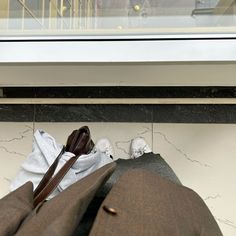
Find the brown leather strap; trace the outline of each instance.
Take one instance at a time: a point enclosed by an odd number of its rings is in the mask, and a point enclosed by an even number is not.
[[[35,207],[41,202],[45,200],[58,185],[63,178],[79,157],[79,156],[83,154],[87,154],[92,149],[94,145],[91,139],[90,140],[90,135],[87,133],[82,133],[80,137],[80,139],[77,146],[77,155],[69,159],[60,170],[56,173],[54,177],[51,178],[43,189],[35,196],[34,201],[34,205]]]
[[[35,189],[33,194],[34,198],[35,199],[39,193],[40,193],[49,181],[53,175],[57,167],[59,161],[61,157],[65,151],[65,147],[64,145],[61,151],[48,170],[41,181],[40,182],[36,189]]]

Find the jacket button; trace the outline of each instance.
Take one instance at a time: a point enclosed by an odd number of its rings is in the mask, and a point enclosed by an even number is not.
[[[117,213],[116,209],[112,208],[113,207],[109,207],[105,205],[103,206],[103,210],[112,215],[117,215]]]
[[[142,10],[141,9],[140,5],[137,4],[133,6],[134,10],[138,12],[138,11]]]

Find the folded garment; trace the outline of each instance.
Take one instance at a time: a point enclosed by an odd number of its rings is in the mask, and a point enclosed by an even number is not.
[[[172,169],[168,164],[159,154],[150,153],[146,153],[141,156],[135,159],[119,159],[115,161],[117,165],[114,172],[108,180],[103,186],[97,193],[95,197],[89,206],[83,218],[72,236],[83,235],[88,235],[91,228],[95,219],[97,212],[100,206],[112,188],[120,178],[124,174],[129,170],[136,169],[141,169],[145,170],[149,172],[155,173],[179,185],[182,185],[180,181]]]
[[[57,143],[55,139],[50,135],[42,130],[36,130],[33,141],[33,149],[22,165],[15,179],[11,182],[10,189],[12,191],[23,185],[25,183],[29,181],[33,182],[34,189],[36,188],[41,180],[48,169],[52,164],[61,151],[63,146],[62,144]],[[112,162],[112,159],[103,153],[98,150],[94,149],[92,152],[86,155],[81,155],[72,167],[65,176],[58,186],[52,193],[48,198],[48,200],[52,198],[72,184],[95,171],[96,170],[105,165]],[[74,154],[69,152],[65,152],[60,159],[55,173],[55,175],[58,171]]]
[[[147,235],[170,236],[223,236],[217,223],[207,206],[197,193],[190,189],[181,185],[174,183],[158,174],[144,169],[135,168],[126,171],[116,182],[102,203],[97,214],[91,230],[88,236],[118,236],[122,235],[129,236],[142,236]]]

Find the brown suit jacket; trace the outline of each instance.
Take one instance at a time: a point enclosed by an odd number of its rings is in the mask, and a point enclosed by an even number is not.
[[[114,163],[110,163],[100,168],[84,178],[69,187],[61,193],[52,199],[42,204],[37,206],[35,209],[30,208],[28,211],[28,215],[24,220],[20,227],[14,235],[21,236],[67,236],[72,235],[73,231],[83,215],[86,210],[88,205],[93,198],[97,191],[106,181],[113,172],[115,168],[116,164]],[[32,186],[31,189],[31,198],[32,200]],[[10,236],[10,234],[6,234],[6,236]],[[19,203],[17,206],[20,207]]]
[[[90,236],[116,236],[120,235],[133,236],[149,235],[168,236],[213,236],[222,235],[216,221],[203,201],[194,191],[165,179],[158,174],[146,170],[138,169],[126,171],[116,182],[103,202],[93,225]],[[110,163],[74,184],[54,198],[33,210],[32,183],[28,183],[14,192],[8,195],[0,201],[0,216],[1,220],[0,229],[0,235],[5,236],[15,235],[24,236],[49,236],[54,235],[67,236],[72,235],[75,227],[79,222],[89,203],[97,191],[105,182],[115,169],[115,163]],[[74,235],[83,236],[88,235],[79,233]]]
[[[165,236],[217,236],[222,234],[213,216],[201,198],[192,190],[165,179],[159,175],[140,169],[127,171],[118,181],[107,196],[101,206],[89,236],[118,236],[122,235],[131,236],[146,236],[150,235]]]

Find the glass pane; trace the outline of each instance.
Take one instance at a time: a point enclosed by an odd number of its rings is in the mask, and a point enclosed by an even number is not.
[[[0,36],[13,35],[78,35],[102,35],[158,35],[169,34],[167,35],[189,33],[193,34],[210,33],[236,33],[235,27],[236,21],[235,15],[236,9],[236,0],[0,0]]]
[[[10,0],[9,3],[9,18],[8,25],[9,29],[22,29],[23,26],[22,21],[22,16],[23,10],[22,6],[18,1]],[[7,9],[8,8],[4,9],[7,10]],[[2,12],[4,10],[3,8]]]

